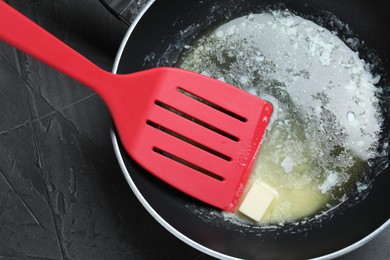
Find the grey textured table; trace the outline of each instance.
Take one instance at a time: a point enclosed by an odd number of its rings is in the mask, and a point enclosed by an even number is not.
[[[109,136],[111,120],[105,105],[92,91],[1,42],[0,47],[0,253],[0,259],[212,259],[181,242],[158,224],[143,208],[132,193],[123,177],[115,158]],[[10,4],[51,32],[101,67],[110,71],[118,47],[127,28],[126,24],[116,19],[96,0],[8,0]],[[390,259],[390,229],[388,228],[371,242],[341,259]],[[137,8],[138,1],[132,1],[131,8]]]

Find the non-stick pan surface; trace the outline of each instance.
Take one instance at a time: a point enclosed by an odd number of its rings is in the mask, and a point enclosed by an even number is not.
[[[390,223],[390,203],[386,202],[390,195],[390,191],[387,187],[390,182],[390,170],[383,161],[374,162],[368,174],[372,187],[364,199],[351,196],[348,201],[326,216],[298,223],[261,229],[255,226],[239,226],[225,219],[221,213],[186,196],[157,180],[138,166],[126,155],[113,134],[114,146],[117,146],[117,154],[126,178],[133,190],[144,205],[155,218],[178,237],[198,249],[217,257],[235,257],[249,259],[303,259],[320,257],[329,258],[346,253],[368,240]],[[131,27],[118,55],[115,69],[119,73],[127,73],[157,66],[172,66],[186,44],[190,44],[194,37],[208,28],[236,17],[269,9],[287,9],[314,21],[324,21],[328,15],[334,15],[349,25],[359,39],[365,42],[364,46],[358,50],[362,58],[369,59],[371,55],[376,55],[382,62],[377,69],[382,76],[379,86],[387,93],[388,79],[390,72],[390,38],[387,30],[390,26],[390,20],[387,15],[390,9],[390,4],[384,0],[375,2],[360,0],[341,1],[337,0],[308,0],[262,1],[258,0],[224,1],[162,1],[156,0]],[[383,100],[383,112],[386,118],[382,141],[388,140],[389,117]],[[332,29],[330,24],[322,24]]]

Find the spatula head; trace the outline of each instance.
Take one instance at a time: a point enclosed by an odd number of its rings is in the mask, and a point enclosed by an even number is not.
[[[137,124],[126,130],[117,125],[118,131],[123,144],[128,153],[141,165],[147,170],[162,180],[193,197],[218,208],[228,211],[234,211],[241,196],[248,178],[263,136],[272,114],[272,107],[269,103],[242,90],[217,80],[195,73],[179,69],[167,68],[159,68],[141,72],[137,85],[141,84],[143,90],[147,89],[148,97],[136,101],[137,107],[141,107],[142,115],[137,115]]]

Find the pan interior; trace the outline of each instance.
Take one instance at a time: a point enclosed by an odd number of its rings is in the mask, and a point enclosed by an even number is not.
[[[261,229],[251,224],[239,226],[226,219],[220,212],[187,197],[156,179],[137,165],[122,151],[123,159],[131,178],[146,201],[165,221],[186,237],[198,243],[223,254],[243,258],[282,258],[297,259],[319,257],[338,251],[361,240],[389,220],[390,212],[390,204],[384,202],[384,198],[389,197],[390,191],[385,186],[390,180],[387,162],[386,147],[378,147],[379,152],[384,152],[382,157],[374,161],[369,173],[371,189],[364,197],[351,198],[348,202],[340,205],[338,210],[324,220],[320,218],[300,223],[287,224],[280,226],[270,226]],[[385,1],[374,6],[365,1],[352,1],[348,2],[330,1],[287,1],[283,3],[276,3],[272,1],[247,1],[205,1],[156,1],[140,21],[129,39],[120,61],[118,73],[127,73],[157,66],[170,66],[174,64],[182,51],[193,41],[195,37],[209,28],[237,17],[270,9],[288,9],[331,30],[339,25],[331,23],[330,17],[335,16],[350,26],[351,31],[340,31],[340,37],[351,38],[350,32],[366,43],[356,49],[362,57],[367,60],[377,57],[382,61],[375,70],[383,76],[379,84],[383,92],[383,96],[387,96],[388,88],[387,74],[390,70],[388,46],[390,42],[385,29],[390,25],[385,12],[389,7]],[[385,118],[385,127],[382,133],[388,133],[388,118],[384,99],[381,104]],[[385,144],[388,140],[387,134],[383,134],[381,143]],[[365,17],[365,23],[361,22],[361,17]],[[207,217],[203,216],[207,211]]]
[[[251,176],[250,183],[257,180],[267,183],[277,190],[280,196],[271,206],[262,219],[261,223],[275,224],[296,221],[302,218],[306,221],[332,211],[332,207],[344,202],[350,194],[357,190],[363,193],[357,196],[364,196],[371,181],[363,176],[369,172],[369,161],[377,157],[376,152],[382,121],[379,105],[380,90],[374,86],[381,79],[379,75],[372,75],[370,68],[377,66],[378,60],[373,64],[367,63],[359,58],[356,52],[352,50],[333,33],[310,21],[302,18],[286,10],[272,10],[259,14],[252,14],[232,20],[198,37],[179,58],[176,66],[220,79],[268,101],[273,104],[274,113],[261,146],[259,155]],[[356,37],[346,39],[351,45],[356,46],[361,44]],[[334,18],[334,22],[344,29],[348,26]],[[232,215],[226,215],[238,222],[245,219]]]

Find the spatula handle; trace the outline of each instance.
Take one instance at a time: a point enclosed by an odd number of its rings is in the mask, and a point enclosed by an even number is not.
[[[81,83],[89,87],[100,94],[109,84],[112,74],[101,69],[55,37],[24,16],[7,4],[0,0],[0,39],[22,51],[28,54]]]

